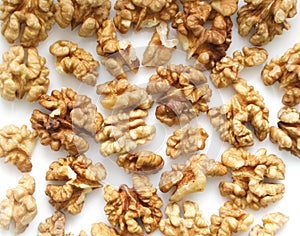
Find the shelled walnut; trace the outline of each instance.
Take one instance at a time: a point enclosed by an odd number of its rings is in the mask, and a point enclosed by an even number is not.
[[[180,41],[184,50],[187,51],[187,58],[195,57],[199,63],[203,70],[212,68],[216,62],[226,55],[226,51],[231,43],[231,36],[232,22],[230,18],[219,13],[212,9],[211,3],[200,0],[198,1],[185,1],[183,4],[183,12],[177,13],[175,19],[172,24],[173,28],[177,29],[179,41]],[[211,22],[211,28],[207,30],[206,25]],[[224,13],[226,10],[224,7]]]
[[[199,210],[197,203],[190,201],[185,201],[183,204],[184,218],[181,218],[179,205],[176,203],[172,203],[168,204],[165,210],[165,213],[168,218],[166,219],[162,219],[159,224],[159,228],[162,233],[167,236],[181,235],[190,236],[194,236],[198,235],[205,236],[211,236],[210,231],[208,226],[204,218]]]
[[[263,226],[259,225],[255,225],[251,230],[249,234],[249,236],[256,236],[260,235],[265,236],[274,236],[283,226],[289,219],[289,217],[280,212],[275,212],[277,213],[271,213],[262,218],[263,224]]]
[[[223,235],[229,236],[237,232],[245,232],[247,231],[249,226],[253,223],[254,219],[253,215],[248,213],[242,209],[238,208],[238,206],[231,202],[228,201],[224,203],[224,204],[219,210],[219,215],[212,214],[211,219],[211,223],[210,228],[211,234],[212,236]]]
[[[147,88],[147,92],[153,95],[158,95],[156,101],[160,104],[156,109],[156,118],[162,122],[170,126],[177,124],[181,124],[182,125],[190,122],[194,118],[199,115],[200,112],[206,112],[208,109],[208,103],[212,94],[212,91],[207,83],[207,80],[204,74],[199,70],[194,67],[190,66],[176,65],[170,64],[165,68],[161,66],[156,69],[157,74],[151,76]]]
[[[47,60],[43,57],[39,56],[37,48],[31,47],[27,49],[21,46],[12,46],[8,52],[5,52],[2,56],[3,62],[0,66],[0,94],[5,100],[12,101],[16,99],[22,99],[26,94],[26,100],[29,102],[33,102],[39,99],[41,95],[45,94],[47,92],[49,84],[49,80],[47,77],[49,74],[49,70],[45,65]]]
[[[254,45],[259,46],[264,45],[273,40],[276,35],[281,35],[284,29],[288,30],[290,28],[290,24],[286,20],[287,18],[291,18],[295,16],[297,12],[297,0],[258,0],[245,0],[246,4],[239,9],[238,14],[237,20],[239,27],[239,34],[242,36],[246,36],[250,34],[253,28],[255,32],[250,38],[250,42]]]
[[[46,180],[55,181],[64,181],[63,185],[57,184],[48,184],[45,191],[46,195],[50,197],[49,203],[54,206],[57,211],[63,209],[72,214],[77,214],[81,212],[86,196],[86,194],[90,192],[95,189],[103,187],[100,181],[106,179],[106,171],[104,167],[101,163],[92,164],[92,160],[88,158],[83,155],[76,156],[78,157],[69,156],[66,158],[60,158],[49,166],[49,169],[46,174]]]
[[[123,154],[128,153],[132,151],[139,145],[145,144],[147,141],[151,140],[154,136],[156,131],[155,126],[147,124],[143,119],[148,116],[148,112],[145,110],[137,109],[126,112],[121,111],[116,114],[112,114],[105,118],[104,122],[104,126],[96,133],[95,139],[99,142],[103,142],[100,146],[100,151],[103,156],[108,156],[114,153]]]
[[[250,123],[254,130],[255,135],[260,141],[264,140],[269,132],[269,123],[268,119],[269,115],[269,110],[265,105],[262,97],[257,90],[256,92],[253,86],[249,86],[245,80],[239,78],[233,85],[237,93],[232,97],[228,103],[221,106],[212,108],[208,112],[212,126],[216,127],[222,141],[228,142],[236,147],[252,146],[254,142],[254,136],[252,131],[247,127],[247,123]]]
[[[1,157],[5,158],[5,162],[10,162],[15,165],[16,165],[18,169],[22,172],[29,172],[32,168],[32,164],[30,158],[33,151],[36,143],[36,139],[38,134],[36,132],[32,132],[28,130],[26,125],[22,125],[20,128],[14,125],[7,125],[0,129],[0,159]]]
[[[119,235],[114,228],[108,226],[102,222],[98,222],[100,223],[93,223],[92,225],[91,232],[92,236],[117,236]]]
[[[8,231],[12,220],[15,222],[15,226],[14,233],[16,234],[20,234],[24,232],[28,226],[33,220],[37,214],[37,207],[36,202],[34,197],[32,196],[35,190],[35,179],[28,174],[24,174],[19,181],[17,187],[7,190],[6,195],[7,198],[0,201],[0,227]]]
[[[193,156],[183,164],[172,164],[172,170],[163,172],[160,179],[159,186],[160,190],[164,193],[170,191],[174,187],[176,188],[169,200],[173,202],[177,202],[183,199],[187,195],[194,192],[200,192],[204,190],[206,186],[206,181],[207,177],[211,177],[222,176],[227,173],[227,167],[223,165],[223,164],[212,159],[208,159],[205,154],[198,154]]]
[[[131,25],[135,25],[134,26],[135,31],[139,31],[143,28],[147,28],[152,27],[158,25],[161,21],[165,22],[169,21],[174,18],[178,10],[178,6],[174,0],[161,1],[159,0],[153,1],[131,0],[117,0],[113,8],[116,10],[116,15],[114,18],[114,23],[118,29],[122,33],[127,33],[131,26]]]
[[[54,23],[53,14],[53,0],[17,0],[13,1],[7,0],[3,0],[0,6],[0,11],[2,11],[0,18],[3,22],[1,31],[3,35],[9,43],[15,43],[19,39],[22,46],[27,47],[36,47],[40,42],[45,40],[48,36],[47,31],[49,31]]]
[[[175,159],[182,155],[184,155],[195,152],[199,150],[203,150],[205,147],[205,142],[208,137],[207,133],[203,128],[194,126],[190,126],[186,125],[186,126],[173,132],[173,135],[172,135],[168,138],[167,143],[166,155],[170,156],[173,159]]]
[[[264,84],[268,86],[277,82],[281,85],[279,87],[284,89],[285,93],[282,99],[282,103],[287,106],[292,106],[296,105],[300,103],[300,94],[299,67],[300,47],[300,43],[296,43],[294,47],[285,52],[283,56],[274,58],[268,63],[265,66],[261,73],[262,81],[263,79]]]
[[[97,107],[92,102],[90,98],[84,95],[78,95],[76,92],[69,88],[62,88],[61,91],[55,90],[52,91],[51,96],[47,95],[43,95],[38,102],[49,111],[49,115],[36,109],[33,112],[30,120],[32,124],[32,128],[36,130],[41,140],[41,144],[46,145],[50,145],[53,150],[55,151],[59,150],[61,146],[71,155],[75,155],[86,152],[89,147],[88,141],[78,135],[83,134],[93,136],[100,130],[103,122],[103,116],[97,111]]]
[[[79,48],[77,44],[67,40],[59,40],[50,46],[49,50],[51,54],[57,57],[56,66],[57,70],[61,73],[71,73],[80,81],[89,85],[94,86],[96,83],[98,75],[97,68],[99,66],[99,62],[94,59],[91,53],[87,52],[82,48]]]
[[[107,71],[113,76],[118,79],[126,79],[127,77],[126,73],[131,70],[133,73],[137,73],[139,69],[140,63],[135,51],[130,42],[126,40],[118,40],[117,37],[115,28],[113,23],[110,19],[103,22],[102,28],[101,26],[97,33],[97,40],[98,44],[96,49],[98,54],[105,57],[100,62],[105,66]]]
[[[96,32],[103,23],[110,15],[111,4],[110,0],[98,0],[88,1],[66,0],[58,0],[58,2],[55,6],[54,13],[55,11],[54,17],[56,21],[60,27],[65,28],[71,24],[72,30],[80,25],[79,32],[78,30],[78,35],[82,37],[89,37],[94,36]]]
[[[114,227],[118,227],[118,233],[121,235],[133,235],[140,236],[144,235],[143,228],[148,234],[154,232],[158,227],[163,214],[160,209],[163,205],[162,201],[156,192],[157,190],[152,185],[148,177],[143,175],[133,174],[132,178],[133,184],[133,188],[129,188],[126,184],[122,184],[117,191],[108,184],[105,188],[104,198],[107,203],[104,209],[109,221]]]
[[[227,1],[219,0],[212,0],[211,5],[214,10],[218,12],[224,16],[230,16],[234,14],[238,9],[238,0],[225,0]]]
[[[262,148],[260,149],[253,155],[248,151],[241,148],[230,148],[222,154],[222,163],[226,166],[232,169],[232,176],[233,182],[220,182],[219,188],[222,196],[227,196],[237,205],[243,209],[248,206],[256,211],[262,207],[267,207],[269,203],[278,201],[282,198],[285,190],[284,184],[274,182],[274,180],[283,180],[285,177],[285,165],[283,161],[274,154],[266,155],[266,149]]]
[[[121,79],[117,81],[112,81],[102,84],[98,85],[96,90],[97,94],[105,96],[100,102],[104,108],[115,111],[118,110],[141,109],[145,110],[151,108],[153,104],[153,97],[147,93],[146,89],[145,89],[134,84],[130,84],[127,79]]]
[[[215,67],[212,70],[210,76],[214,85],[218,88],[222,88],[226,87],[239,80],[239,73],[246,67],[252,67],[258,65],[260,65],[266,61],[268,56],[268,52],[264,49],[260,48],[255,48],[243,47],[242,52],[239,50],[235,51],[232,58],[228,56],[223,57],[220,61],[216,63]]]

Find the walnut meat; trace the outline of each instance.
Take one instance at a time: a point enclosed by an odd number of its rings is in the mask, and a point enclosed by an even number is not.
[[[148,177],[146,176],[134,174],[132,177],[133,183],[133,189],[124,184],[121,185],[118,190],[114,189],[108,184],[105,188],[104,198],[107,203],[104,209],[109,221],[114,227],[118,227],[118,233],[121,235],[129,235],[144,236],[143,229],[149,234],[156,230],[162,217],[162,213],[160,209],[163,205],[162,201],[156,192],[157,190],[152,185]]]
[[[267,207],[269,203],[276,202],[282,198],[285,190],[284,184],[275,182],[274,180],[283,180],[285,177],[285,165],[283,161],[274,154],[267,155],[266,149],[262,148],[260,149],[253,155],[248,151],[241,148],[230,148],[222,154],[222,163],[226,166],[232,169],[232,176],[233,182],[220,182],[219,188],[222,196],[227,196],[237,205],[243,209],[248,206],[256,211],[262,207]]]
[[[194,236],[198,235],[205,236],[211,236],[210,231],[208,226],[198,207],[197,203],[190,201],[185,201],[183,204],[184,217],[181,219],[180,210],[180,206],[176,203],[172,203],[168,204],[165,210],[165,213],[168,218],[166,219],[162,219],[159,224],[159,228],[162,233],[167,236],[172,236],[176,235],[179,236],[183,235],[188,236]]]
[[[160,190],[164,193],[170,191],[175,186],[175,190],[169,200],[173,202],[177,202],[183,199],[187,195],[194,192],[200,192],[204,190],[206,186],[207,177],[211,177],[222,176],[227,173],[227,167],[223,165],[223,164],[212,159],[208,159],[205,154],[198,154],[193,156],[183,164],[172,164],[172,170],[163,172],[160,179],[159,186]]]
[[[94,86],[96,83],[98,75],[97,68],[99,66],[99,62],[94,59],[91,53],[86,52],[84,49],[78,47],[78,45],[70,41],[66,40],[59,40],[50,46],[49,50],[51,54],[57,57],[56,66],[57,70],[62,73],[72,73],[80,81],[89,85]]]
[[[239,9],[238,14],[237,20],[239,27],[239,34],[242,36],[248,36],[253,28],[256,32],[250,37],[250,41],[253,45],[260,46],[266,44],[272,40],[277,35],[281,35],[284,29],[288,30],[290,28],[290,24],[286,20],[287,18],[291,18],[296,15],[297,11],[297,0],[245,0],[246,4]]]
[[[227,1],[221,0],[212,0],[211,5],[212,8],[216,11],[220,13],[224,16],[230,16],[234,14],[238,9],[238,0],[225,0]]]
[[[212,126],[216,127],[222,141],[228,142],[236,147],[252,146],[254,142],[254,136],[251,130],[247,127],[247,123],[250,123],[254,130],[255,136],[261,141],[265,139],[269,131],[269,123],[268,119],[269,115],[269,110],[265,106],[262,96],[256,91],[255,91],[253,86],[247,85],[246,81],[242,79],[238,79],[233,85],[237,93],[232,97],[228,103],[221,106],[212,108],[208,112]]]
[[[2,57],[4,62],[0,66],[0,95],[5,99],[9,101],[13,101],[15,99],[22,99],[26,95],[26,101],[33,102],[39,99],[41,95],[45,94],[47,92],[49,84],[49,80],[47,77],[49,74],[49,69],[45,66],[46,60],[44,57],[39,56],[37,49],[33,47],[26,49],[21,46],[12,46],[9,52],[5,52]]]
[[[28,174],[24,174],[20,180],[19,179],[18,185],[14,188],[7,190],[6,195],[7,198],[1,201],[0,202],[0,227],[8,231],[12,220],[15,222],[15,234],[19,234],[24,232],[28,226],[33,220],[37,214],[37,207],[36,202],[34,197],[32,196],[35,190],[35,179]]]
[[[87,134],[93,137],[101,128],[103,121],[102,115],[97,111],[97,107],[92,102],[90,98],[84,95],[78,95],[76,92],[69,88],[62,88],[62,91],[54,90],[52,91],[51,96],[47,95],[43,95],[39,101],[41,105],[49,111],[49,115],[36,109],[33,112],[30,120],[32,124],[32,128],[36,130],[41,140],[41,144],[46,145],[50,145],[53,150],[55,151],[59,150],[61,146],[71,155],[75,155],[86,152],[89,147],[89,143],[82,137],[78,135],[83,134]]]
[[[65,28],[71,25],[72,29],[73,29],[80,25],[79,32],[78,30],[78,35],[82,37],[89,37],[94,36],[97,31],[104,21],[109,17],[111,6],[110,0],[97,0],[89,1],[67,0],[58,0],[58,4],[55,4],[54,17],[56,21],[60,27]]]
[[[46,174],[46,180],[53,181],[64,181],[63,185],[55,184],[48,184],[45,191],[46,195],[50,197],[49,203],[54,206],[57,211],[63,209],[72,214],[77,214],[81,212],[86,196],[86,194],[90,192],[95,189],[100,188],[103,186],[99,181],[106,179],[106,171],[104,167],[101,163],[92,164],[92,160],[88,158],[83,155],[76,156],[78,157],[69,156],[66,158],[60,158],[56,161],[49,165],[49,169]]]
[[[53,0],[20,0],[12,1],[8,0],[4,0],[0,6],[0,11],[2,11],[0,18],[3,22],[1,31],[4,36],[9,43],[14,43],[19,39],[22,46],[27,47],[36,47],[41,41],[45,40],[48,36],[47,32],[51,29],[54,22],[52,10],[53,8]]]
[[[191,66],[175,65],[169,64],[167,68],[161,66],[156,69],[157,74],[151,76],[147,88],[147,92],[154,95],[158,95],[156,101],[160,104],[156,109],[156,118],[162,122],[170,126],[177,124],[187,124],[201,112],[206,112],[208,109],[208,103],[212,94],[212,92],[208,84],[205,76],[202,72]]]
[[[108,226],[102,222],[98,222],[100,223],[96,223],[92,224],[91,232],[92,236],[117,236],[119,235],[114,228]]]

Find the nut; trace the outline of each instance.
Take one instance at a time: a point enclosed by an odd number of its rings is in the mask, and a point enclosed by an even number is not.
[[[33,220],[37,214],[37,207],[36,202],[34,197],[32,196],[35,190],[35,179],[28,174],[24,174],[20,180],[19,179],[18,185],[14,188],[7,190],[6,195],[7,199],[0,201],[0,227],[8,231],[12,220],[14,220],[15,224],[15,230],[14,228],[15,235],[19,234],[24,232],[28,226]]]
[[[285,190],[284,184],[274,182],[274,180],[282,180],[285,176],[285,165],[283,161],[274,154],[268,155],[266,153],[266,149],[262,148],[260,149],[253,155],[248,151],[241,148],[230,148],[222,154],[222,163],[226,166],[232,168],[232,176],[233,182],[220,182],[219,188],[222,196],[227,196],[237,205],[243,209],[248,206],[256,211],[262,207],[267,207],[269,203],[278,201],[282,198]]]
[[[245,36],[249,35],[252,29],[256,32],[251,36],[249,41],[254,45],[259,46],[264,45],[273,40],[276,35],[281,35],[284,29],[288,30],[290,28],[290,24],[286,20],[287,18],[291,18],[296,15],[297,11],[297,1],[293,0],[282,0],[278,1],[274,0],[244,0],[247,4],[243,6],[239,9],[238,14],[237,20],[239,28],[239,33],[241,36]]]
[[[94,86],[96,82],[98,75],[97,68],[99,65],[98,61],[95,60],[92,55],[81,48],[78,48],[78,45],[70,41],[66,40],[59,40],[50,46],[49,50],[51,54],[57,57],[56,66],[57,70],[61,73],[72,73],[80,81],[89,85]]]
[[[157,191],[150,182],[148,177],[143,175],[133,174],[132,178],[133,184],[133,189],[124,184],[121,185],[118,190],[113,189],[110,185],[106,185],[104,197],[107,203],[104,209],[109,221],[114,227],[118,227],[118,233],[121,235],[133,235],[140,236],[144,235],[143,227],[148,234],[156,230],[162,217],[161,208],[163,204],[162,201],[155,191]]]
[[[4,62],[0,66],[0,95],[5,99],[9,101],[13,101],[15,99],[22,99],[27,92],[26,99],[29,102],[33,102],[39,99],[41,95],[45,94],[47,92],[49,84],[49,79],[47,78],[49,71],[47,67],[45,66],[46,60],[44,57],[39,56],[37,49],[33,47],[26,49],[21,46],[12,46],[9,52],[5,52],[2,57]]]
[[[85,199],[87,193],[88,193],[95,189],[100,188],[104,186],[98,181],[106,179],[106,171],[104,167],[101,163],[92,164],[92,160],[88,158],[83,155],[76,156],[78,157],[69,156],[66,158],[60,158],[56,161],[50,164],[49,169],[46,174],[46,180],[59,181],[64,181],[63,185],[53,184],[48,184],[45,191],[46,195],[50,197],[49,203],[54,206],[57,211],[63,209],[72,214],[77,214],[81,212]]]
[[[223,15],[224,16],[230,16],[234,14],[238,9],[238,0],[225,0],[227,1],[221,0],[213,0],[211,3],[211,7],[216,11]]]
[[[166,236],[183,235],[194,235],[209,236],[211,235],[208,227],[204,218],[199,210],[197,203],[190,201],[186,201],[183,203],[184,217],[185,218],[181,218],[180,213],[180,206],[176,203],[172,203],[168,204],[165,210],[165,213],[168,218],[166,219],[162,219],[159,224],[160,231]]]
[[[92,236],[118,236],[118,235],[115,229],[108,226],[102,222],[98,222],[100,223],[96,223],[92,224],[92,227],[91,232]]]
[[[160,190],[165,193],[171,190],[175,186],[175,190],[169,200],[173,202],[177,202],[183,199],[187,195],[194,192],[200,192],[205,189],[207,176],[211,177],[222,176],[227,173],[227,167],[216,161],[208,158],[205,154],[198,154],[193,156],[183,164],[172,164],[172,170],[163,172],[160,179],[159,186]]]

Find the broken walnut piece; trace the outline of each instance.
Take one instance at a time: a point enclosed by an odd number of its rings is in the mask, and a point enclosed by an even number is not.
[[[34,197],[32,196],[35,190],[35,179],[28,174],[24,174],[19,181],[17,187],[7,190],[6,195],[7,198],[0,201],[0,227],[8,231],[12,220],[15,222],[15,226],[14,233],[16,234],[20,234],[24,232],[28,226],[33,220],[37,214],[37,207],[36,202]]]
[[[180,206],[176,203],[172,203],[168,204],[165,210],[166,219],[162,219],[159,224],[159,228],[162,233],[167,236],[182,235],[193,236],[191,235],[211,236],[210,231],[205,219],[201,213],[198,206],[196,202],[189,201],[185,201],[183,204],[184,217],[182,219],[181,215]]]
[[[169,191],[175,186],[175,190],[169,200],[173,202],[177,202],[183,199],[187,195],[194,192],[200,192],[204,190],[206,186],[207,177],[211,177],[222,176],[227,173],[227,167],[223,165],[223,164],[212,159],[208,159],[205,154],[196,154],[191,157],[185,164],[172,164],[172,170],[163,172],[160,178],[159,187],[161,191],[165,193]]]
[[[71,73],[80,81],[89,85],[94,86],[96,83],[98,75],[97,68],[99,66],[99,62],[94,59],[91,53],[87,52],[83,49],[79,48],[77,44],[67,40],[59,40],[50,46],[49,50],[51,54],[57,57],[56,66],[57,70],[61,73]]]
[[[264,45],[273,40],[276,35],[281,35],[284,29],[288,30],[290,26],[286,19],[291,18],[295,16],[297,12],[297,1],[293,0],[252,0],[245,0],[246,4],[239,9],[238,14],[237,20],[239,28],[238,32],[241,36],[245,36],[249,35],[254,28],[255,33],[251,36],[249,40],[252,44],[256,46],[260,46]]]
[[[93,223],[92,225],[91,232],[92,236],[117,236],[119,235],[114,228],[108,226],[102,222],[98,222],[100,223]]]
[[[224,16],[230,16],[234,14],[238,9],[238,0],[225,0],[227,1],[221,0],[212,0],[211,5],[211,6],[214,10],[218,12]]]
[[[107,203],[104,209],[109,221],[117,230],[120,235],[133,235],[140,236],[144,235],[143,229],[149,234],[156,230],[162,217],[162,213],[160,209],[163,204],[161,198],[157,195],[156,190],[150,182],[149,178],[143,175],[133,174],[132,179],[133,183],[133,187],[131,188],[124,184],[121,185],[118,190],[112,188],[109,184],[105,188],[104,198]]]
[[[260,149],[253,155],[248,151],[241,148],[230,148],[222,154],[222,163],[226,166],[232,169],[232,176],[233,182],[221,182],[219,185],[221,195],[230,198],[235,204],[244,209],[248,206],[256,211],[262,207],[267,207],[270,203],[275,202],[281,199],[285,191],[285,186],[281,183],[277,183],[273,180],[283,180],[285,177],[285,165],[283,161],[274,154],[267,155],[266,149],[262,148]]]

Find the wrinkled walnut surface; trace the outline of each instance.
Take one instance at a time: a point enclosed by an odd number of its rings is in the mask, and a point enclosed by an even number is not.
[[[117,236],[119,235],[114,228],[108,226],[102,222],[98,222],[100,223],[93,223],[92,225],[91,232],[92,236]]]

